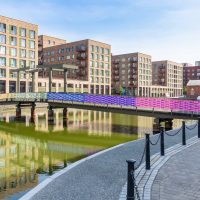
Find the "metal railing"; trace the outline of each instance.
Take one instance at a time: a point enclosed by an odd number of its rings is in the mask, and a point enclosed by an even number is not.
[[[157,146],[160,140],[160,154],[161,156],[165,156],[165,135],[172,137],[173,137],[181,133],[182,133],[181,137],[181,141],[182,145],[186,145],[186,130],[191,131],[195,129],[197,126],[198,130],[197,132],[198,134],[198,138],[200,138],[200,116],[197,123],[191,127],[192,126],[186,126],[185,121],[182,122],[182,126],[175,133],[171,134],[165,131],[164,127],[160,127],[160,132],[154,142],[150,139],[150,134],[145,134],[145,143],[143,153],[137,166],[135,166],[136,160],[127,160],[128,165],[127,180],[127,194],[126,199],[129,200],[141,200],[141,199],[137,186],[134,174],[135,170],[137,170],[142,163],[143,163],[144,157],[145,155],[145,169],[150,171],[151,167],[151,163],[150,154],[151,146]]]

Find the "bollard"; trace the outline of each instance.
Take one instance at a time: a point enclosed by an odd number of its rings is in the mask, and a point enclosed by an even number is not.
[[[200,116],[198,119],[198,138],[200,138]]]
[[[160,155],[163,156],[165,155],[164,142],[164,128],[162,125],[160,128],[160,135],[161,133],[160,138]]]
[[[145,140],[146,144],[145,142],[146,148],[146,170],[150,170],[150,147],[149,134],[145,134],[146,138],[146,142]]]
[[[186,141],[185,128],[185,121],[183,121],[182,124],[182,145],[186,145]]]
[[[135,193],[134,189],[135,187],[134,174],[134,170],[135,170],[134,166],[136,161],[134,160],[127,160],[126,162],[128,163],[128,167],[127,182],[127,196],[126,200],[133,200],[135,199],[134,195],[135,197],[134,191]]]

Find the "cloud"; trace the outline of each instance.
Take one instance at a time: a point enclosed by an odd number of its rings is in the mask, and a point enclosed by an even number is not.
[[[39,25],[40,33],[63,38],[70,41],[88,38],[99,40],[103,42],[112,44],[113,54],[139,51],[153,55],[153,59],[168,59],[180,62],[187,61],[193,63],[199,57],[200,47],[196,44],[199,39],[200,31],[199,23],[200,19],[199,10],[200,12],[200,0],[175,0],[171,1],[167,0],[105,0],[98,1],[92,0],[48,0],[38,1],[40,0],[28,1],[22,0],[20,1],[8,0],[1,2],[1,14],[31,22]]]

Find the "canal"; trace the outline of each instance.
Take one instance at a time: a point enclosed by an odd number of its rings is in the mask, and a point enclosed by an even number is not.
[[[46,108],[42,107],[36,109],[34,121],[31,122],[30,108],[26,108],[22,110],[22,117],[19,122],[15,117],[15,107],[10,107],[4,107],[0,108],[0,199],[4,199],[9,200],[14,199],[18,199],[28,191],[44,180],[44,179],[78,160],[102,150],[116,145],[143,137],[145,133],[152,133],[154,118],[150,117],[116,114],[94,111],[73,109],[69,109],[67,122],[63,122],[62,109],[58,109],[54,110],[54,124],[48,125],[48,113]],[[182,120],[175,119],[173,122],[173,128],[181,127]],[[187,122],[192,124],[192,121]]]

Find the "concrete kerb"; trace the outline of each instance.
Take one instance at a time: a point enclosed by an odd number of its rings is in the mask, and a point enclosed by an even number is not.
[[[70,164],[70,165],[51,176],[49,177],[39,184],[34,188],[27,193],[18,200],[26,200],[30,199],[41,190],[44,188],[51,182],[58,177],[62,175],[82,163],[86,161],[96,157],[102,154],[112,150],[123,146],[127,144],[132,143],[136,141],[142,140],[145,138],[141,138],[134,141],[131,141],[112,147],[108,149],[103,150],[92,155],[75,162],[75,163]]]
[[[86,161],[96,157],[107,152],[112,150],[123,146],[127,144],[137,142],[141,140],[144,140],[144,138],[141,138],[134,141],[131,141],[121,144],[118,145],[105,150],[103,150],[92,155],[82,159],[76,162],[71,164],[64,169],[63,169],[55,174],[49,177],[39,184],[38,185],[23,196],[19,199],[22,200],[26,200],[30,199],[36,194],[44,188],[50,183],[57,178],[65,173],[66,173],[70,170],[74,168],[80,164],[85,162]],[[151,138],[157,137],[157,135],[151,135]],[[176,129],[175,129],[172,131],[180,129],[178,128]]]

